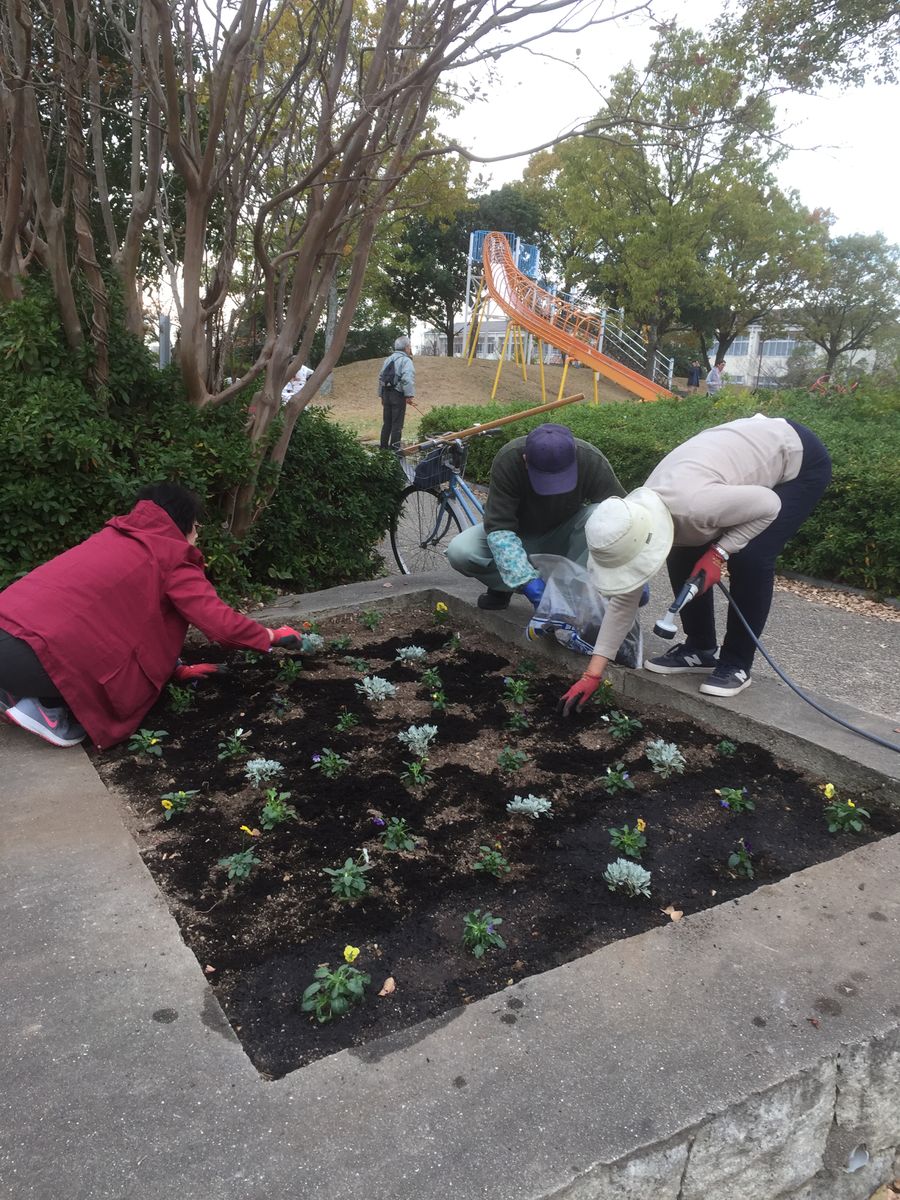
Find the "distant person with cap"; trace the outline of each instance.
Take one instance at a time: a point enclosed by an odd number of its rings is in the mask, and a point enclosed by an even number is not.
[[[545,585],[528,557],[533,554],[556,554],[583,565],[588,561],[584,527],[595,504],[625,494],[607,459],[592,445],[574,437],[568,426],[544,424],[503,446],[493,460],[483,523],[465,530],[453,539],[446,553],[451,566],[461,574],[479,579],[488,589],[477,600],[481,609],[505,609],[514,591],[522,592],[537,608]]]
[[[380,437],[380,449],[399,449],[407,405],[415,401],[415,370],[412,358],[412,348],[410,338],[404,335],[397,338],[394,343],[394,352],[385,359],[380,372],[378,393],[382,401],[383,421]]]
[[[646,670],[662,674],[697,673],[706,676],[699,691],[713,696],[732,697],[751,685],[750,672],[756,648],[753,638],[730,605],[724,640],[718,655],[712,590],[727,562],[732,597],[757,638],[763,633],[773,595],[775,562],[782,549],[811,513],[831,479],[831,459],[825,446],[812,431],[794,421],[757,415],[707,429],[677,447],[658,464],[644,485],[623,499],[609,499],[595,509],[585,529],[589,549],[588,570],[600,594],[611,597],[587,671],[562,699],[564,713],[583,706],[596,689],[609,662],[635,618],[642,586],[665,563],[676,596],[686,581],[702,573],[701,592],[680,611],[686,641],[643,663]]]

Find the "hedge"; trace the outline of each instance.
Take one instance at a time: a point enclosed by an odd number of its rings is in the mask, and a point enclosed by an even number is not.
[[[801,390],[743,394],[725,391],[715,398],[701,396],[643,404],[574,405],[551,414],[549,419],[568,425],[578,437],[597,446],[607,456],[625,488],[640,487],[660,459],[674,447],[704,428],[758,412],[794,419],[812,428],[830,449],[834,465],[833,482],[810,518],[788,545],[780,561],[782,568],[891,595],[900,595],[900,394],[864,384],[852,396],[820,397]],[[446,407],[431,410],[420,423],[420,437],[466,427],[507,414],[518,406],[488,404],[480,406]],[[474,478],[487,479],[494,454],[505,443],[541,423],[540,416],[504,427],[499,436],[471,441],[469,469]]]
[[[110,383],[102,402],[83,385],[85,358],[71,355],[65,347],[49,288],[32,285],[23,300],[0,307],[0,567],[0,590],[24,573],[94,533],[111,516],[129,509],[141,484],[165,477],[198,491],[209,507],[200,542],[216,587],[233,602],[277,581],[309,589],[372,576],[382,567],[376,547],[389,525],[403,481],[392,455],[367,453],[350,433],[330,423],[322,410],[309,410],[299,418],[272,503],[244,543],[237,543],[217,517],[232,490],[251,475],[253,452],[246,436],[246,402],[238,399],[217,408],[198,410],[184,401],[177,372],[158,370],[144,347],[117,325]]]

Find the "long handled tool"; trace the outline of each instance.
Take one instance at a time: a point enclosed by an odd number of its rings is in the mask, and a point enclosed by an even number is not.
[[[552,402],[478,424],[461,431],[443,434],[424,442],[404,447],[399,453],[404,456],[417,451],[427,445],[469,437],[527,418],[549,412],[566,405],[584,400],[584,393],[579,393]]]

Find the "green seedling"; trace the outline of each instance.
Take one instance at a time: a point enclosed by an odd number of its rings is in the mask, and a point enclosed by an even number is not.
[[[629,773],[624,768],[624,763],[618,762],[613,767],[608,767],[605,776],[600,779],[599,783],[610,795],[614,795],[621,791],[635,789],[635,784],[630,778]]]
[[[370,976],[345,963],[332,972],[327,964],[322,964],[315,970],[313,983],[303,991],[301,1009],[305,1012],[313,1012],[318,1023],[323,1024],[346,1014],[349,1009],[363,1000],[365,987],[370,983]]]
[[[226,869],[228,881],[244,882],[249,878],[255,866],[259,865],[260,860],[255,855],[252,847],[220,859],[218,865]]]
[[[163,752],[162,741],[168,737],[168,732],[163,730],[152,730],[141,728],[131,736],[127,748],[135,754],[145,754],[149,756],[161,757]]]
[[[755,810],[755,802],[749,798],[746,787],[740,788],[729,788],[713,789],[719,798],[720,806],[736,814]]]
[[[244,756],[250,752],[246,743],[250,735],[250,731],[238,727],[234,732],[218,744],[217,760],[222,761]]]
[[[367,890],[368,884],[366,873],[371,870],[371,865],[365,860],[360,862],[348,857],[342,866],[334,869],[325,868],[323,873],[331,878],[331,893],[344,900],[356,900],[363,896]]]
[[[498,756],[497,763],[499,770],[504,773],[514,773],[526,765],[529,760],[528,755],[523,751],[517,750],[510,747],[503,747]]]
[[[287,803],[291,796],[291,792],[279,792],[274,788],[268,788],[265,793],[265,802],[260,814],[260,825],[265,831],[270,831],[290,819],[297,819],[298,815],[296,809]]]
[[[361,614],[360,621],[368,630],[373,631],[376,629],[383,619],[383,613],[377,610],[370,610]]]
[[[165,811],[164,815],[167,822],[187,810],[193,797],[198,794],[198,790],[180,790],[167,793],[162,796],[160,800],[161,805]]]
[[[335,724],[335,731],[340,732],[348,732],[354,728],[359,724],[359,718],[355,713],[345,711],[339,715]]]
[[[727,860],[728,869],[734,876],[742,876],[749,879],[754,879],[754,871],[750,844],[741,838]]]
[[[501,918],[493,916],[489,911],[482,914],[480,908],[465,914],[464,921],[463,944],[477,958],[481,958],[487,950],[495,948],[500,949],[506,949],[506,943],[500,934],[496,932],[498,926],[503,923]]]
[[[193,709],[195,697],[193,689],[189,687],[183,687],[173,684],[168,684],[167,689],[168,706],[174,714],[180,715]]]
[[[402,818],[391,817],[382,832],[378,835],[385,850],[393,852],[414,851],[417,845],[415,838],[411,835],[406,821]]]
[[[473,871],[489,874],[498,879],[504,874],[509,874],[511,869],[507,859],[501,852],[500,842],[493,847],[483,845],[479,847],[479,855],[473,865]]]
[[[329,748],[323,748],[320,754],[312,755],[312,769],[320,770],[326,778],[333,779],[338,778],[350,765],[349,760]]]
[[[619,828],[610,828],[609,833],[613,847],[629,858],[639,860],[648,843],[644,833],[646,826],[645,822],[639,818],[634,827],[630,827],[626,824]]]

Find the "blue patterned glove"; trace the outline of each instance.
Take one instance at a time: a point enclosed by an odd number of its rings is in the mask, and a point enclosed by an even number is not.
[[[531,602],[536,610],[539,605],[545,589],[545,582],[540,578],[536,578],[529,581],[520,588],[521,593]]]

